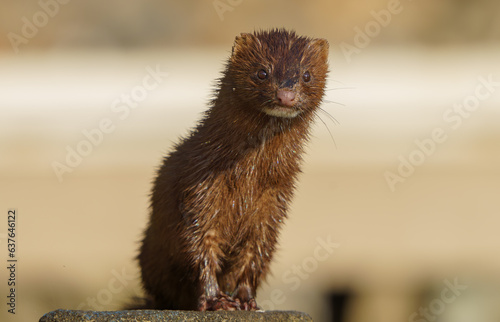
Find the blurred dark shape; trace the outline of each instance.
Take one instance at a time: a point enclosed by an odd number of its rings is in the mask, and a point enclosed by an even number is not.
[[[336,290],[328,295],[328,299],[330,311],[332,319],[332,322],[346,322],[347,320],[346,315],[347,309],[350,303],[353,296],[353,292],[349,290]]]

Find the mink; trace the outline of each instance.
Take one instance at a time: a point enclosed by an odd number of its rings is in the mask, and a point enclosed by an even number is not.
[[[236,37],[232,50],[207,111],[198,124],[187,137],[183,138],[163,160],[152,189],[149,222],[145,231],[138,257],[146,300],[145,308],[185,310],[257,310],[256,290],[265,278],[277,246],[278,236],[291,202],[311,126],[322,102],[328,69],[328,42],[324,39],[298,36],[295,32],[282,29],[243,33]]]

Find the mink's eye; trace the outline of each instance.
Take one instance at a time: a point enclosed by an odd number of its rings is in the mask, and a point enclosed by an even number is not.
[[[311,80],[311,76],[309,72],[310,71],[306,71],[303,75],[302,77],[304,82],[309,82]]]
[[[257,76],[260,80],[264,80],[268,77],[268,73],[263,69],[262,69],[257,72]]]

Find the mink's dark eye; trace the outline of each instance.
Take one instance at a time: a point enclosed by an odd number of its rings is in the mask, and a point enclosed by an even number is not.
[[[262,69],[257,72],[257,76],[260,80],[264,80],[268,77],[268,73],[264,70]]]
[[[304,82],[309,82],[311,80],[311,76],[309,72],[310,71],[306,71],[303,75],[302,77]]]

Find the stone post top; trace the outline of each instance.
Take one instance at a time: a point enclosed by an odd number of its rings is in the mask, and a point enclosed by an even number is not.
[[[191,321],[195,322],[214,321],[234,322],[239,321],[292,321],[313,321],[311,317],[306,313],[295,311],[222,311],[210,312],[188,311],[150,310],[134,310],[112,311],[90,311],[68,310],[59,309],[48,313],[41,317],[39,322],[54,322],[93,321],[97,322],[106,321],[112,322],[125,321],[149,321],[153,322],[170,321]]]

